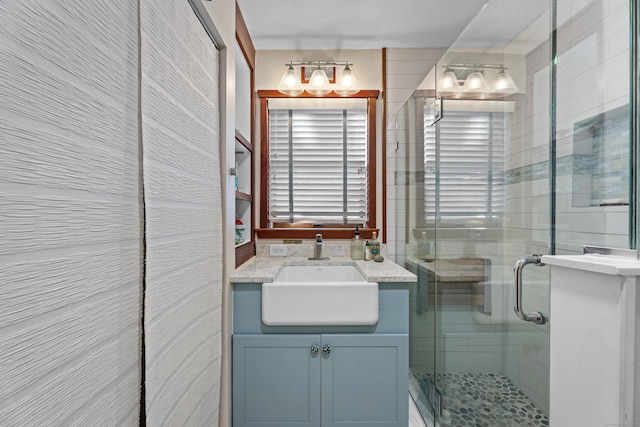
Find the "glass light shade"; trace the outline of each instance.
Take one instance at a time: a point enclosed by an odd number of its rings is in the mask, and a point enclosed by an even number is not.
[[[474,71],[468,75],[464,83],[462,88],[463,92],[480,95],[482,95],[488,92],[489,88],[483,75],[481,71]]]
[[[289,65],[289,68],[285,72],[278,86],[278,91],[286,95],[292,96],[296,96],[302,94],[304,90],[301,84],[299,75],[296,72],[292,65]]]
[[[460,85],[459,85],[457,77],[454,72],[447,68],[438,82],[438,87],[439,91],[443,92],[452,93],[459,93],[461,89]]]
[[[501,96],[506,96],[517,92],[518,88],[514,81],[511,77],[505,70],[501,70],[497,75],[495,79],[491,85],[490,92],[492,95]]]
[[[309,84],[307,88],[307,92],[313,95],[320,96],[328,94],[332,89],[329,82],[328,78],[325,72],[319,68],[312,72],[312,74],[309,80]]]
[[[351,95],[355,94],[360,91],[355,75],[348,65],[347,65],[341,74],[338,84],[335,89],[335,92],[340,95]]]

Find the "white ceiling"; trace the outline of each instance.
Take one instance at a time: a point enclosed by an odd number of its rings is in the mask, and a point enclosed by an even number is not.
[[[320,49],[361,49],[449,47],[488,0],[287,0],[237,0],[256,49],[299,49],[303,50]]]

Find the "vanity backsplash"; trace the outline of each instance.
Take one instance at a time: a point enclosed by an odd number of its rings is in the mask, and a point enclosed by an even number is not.
[[[314,247],[315,241],[311,240],[304,240],[300,243],[283,243],[280,239],[279,241],[259,242],[256,243],[256,257],[278,257],[305,258],[313,256],[314,252]],[[323,256],[334,258],[350,258],[350,241],[336,241],[324,240],[322,252]],[[272,255],[271,246],[277,246],[276,252],[279,253],[283,252],[287,255]],[[385,255],[385,245],[381,245],[381,254]],[[364,239],[362,243],[364,244],[367,239]]]

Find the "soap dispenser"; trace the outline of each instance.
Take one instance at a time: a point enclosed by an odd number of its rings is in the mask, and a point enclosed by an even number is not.
[[[362,240],[361,242],[360,238],[360,234],[358,226],[356,226],[355,233],[350,245],[350,255],[351,259],[356,260],[363,260],[364,256]]]

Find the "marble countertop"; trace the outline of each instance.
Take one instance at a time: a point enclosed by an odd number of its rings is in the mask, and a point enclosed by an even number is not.
[[[271,282],[282,266],[287,265],[355,265],[365,277],[369,281],[381,283],[388,282],[395,282],[414,283],[418,280],[414,274],[395,263],[387,259],[382,262],[352,260],[347,258],[334,258],[327,260],[315,261],[304,258],[282,257],[254,257],[238,268],[231,277],[231,283],[256,283]]]

